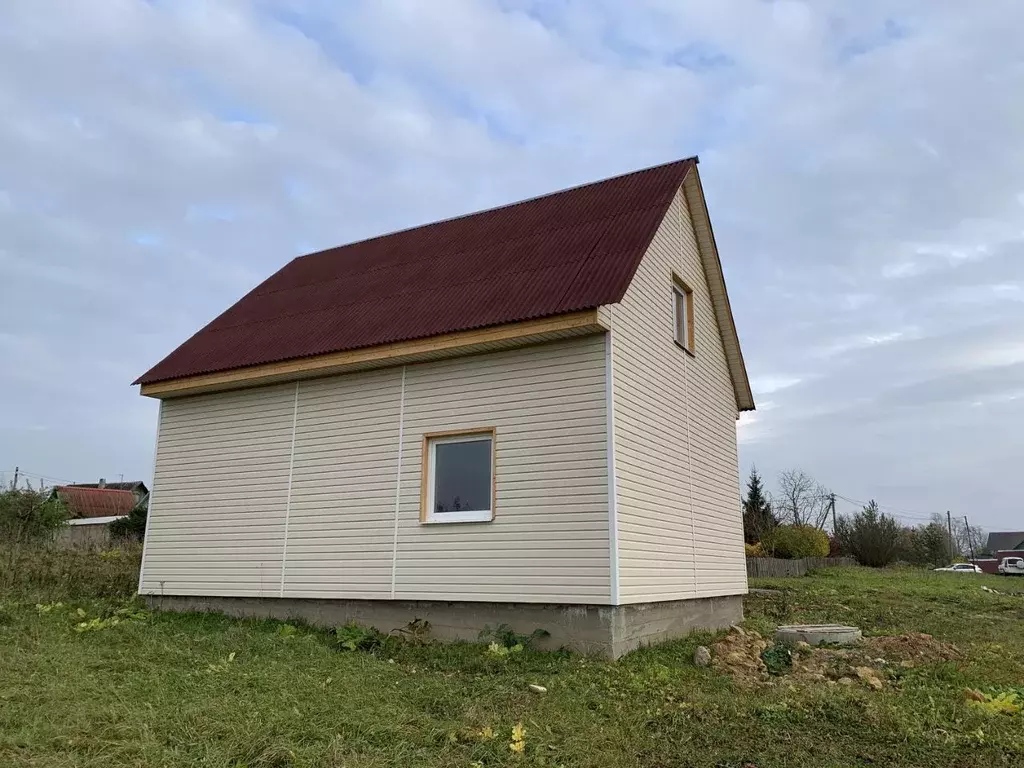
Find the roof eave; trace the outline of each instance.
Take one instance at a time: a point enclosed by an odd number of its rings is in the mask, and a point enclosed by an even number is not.
[[[529,320],[319,355],[160,381],[142,383],[140,395],[162,399],[211,392],[245,388],[406,364],[532,345],[554,340],[604,332],[608,328],[601,322],[597,308]]]

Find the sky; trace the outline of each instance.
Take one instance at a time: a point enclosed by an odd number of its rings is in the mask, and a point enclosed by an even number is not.
[[[779,471],[799,467],[839,494],[841,513],[870,498],[909,523],[948,509],[987,529],[1024,529],[1024,510],[1013,479],[1024,456],[1024,3],[1015,0],[814,0],[551,0],[141,1],[78,3],[14,0],[0,5],[0,472],[56,482],[151,478],[157,402],[139,396],[131,381],[295,255],[696,154],[758,409],[739,424],[741,473],[756,465],[771,488]]]

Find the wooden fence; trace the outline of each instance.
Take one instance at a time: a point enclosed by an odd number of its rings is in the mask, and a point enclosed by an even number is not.
[[[748,578],[775,578],[780,577],[803,576],[811,569],[831,567],[846,567],[858,565],[854,558],[844,557],[785,559],[775,558],[746,558]]]

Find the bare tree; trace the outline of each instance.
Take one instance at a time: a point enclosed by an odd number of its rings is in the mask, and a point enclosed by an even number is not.
[[[953,554],[968,557],[973,551],[976,555],[985,552],[987,534],[982,528],[971,525],[968,533],[968,527],[964,518],[955,516],[951,518],[952,530],[952,543],[951,550]],[[932,523],[940,525],[945,532],[947,525],[947,517],[942,514],[932,514]],[[946,538],[948,542],[948,532]]]
[[[796,469],[781,472],[778,477],[778,493],[771,496],[772,507],[778,517],[787,524],[812,526],[823,530],[828,517],[830,508],[829,503],[830,491],[801,470]]]

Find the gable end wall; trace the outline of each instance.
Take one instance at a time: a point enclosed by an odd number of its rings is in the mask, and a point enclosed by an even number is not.
[[[611,323],[618,586],[619,603],[631,603],[742,594],[747,588],[742,529],[736,435],[737,404],[723,346],[684,193],[679,190],[621,302],[604,309],[605,320]],[[675,273],[694,291],[695,355],[689,355],[674,343],[672,284]]]

